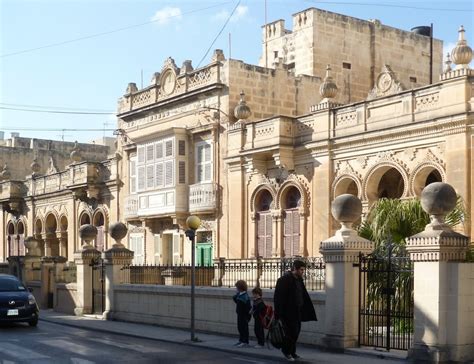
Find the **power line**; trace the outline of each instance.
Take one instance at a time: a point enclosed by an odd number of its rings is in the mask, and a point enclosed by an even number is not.
[[[225,28],[232,17],[236,10],[240,4],[241,0],[238,0],[234,8],[227,19],[222,27],[214,39],[204,55],[199,62],[197,66],[198,69],[201,64],[202,62],[206,57],[214,44]]]
[[[0,130],[9,131],[13,130],[16,131],[35,131],[60,132],[71,131],[80,132],[101,131],[115,131],[116,129],[93,128],[81,128],[83,129],[77,128],[40,128],[18,127],[0,127]]]
[[[12,103],[4,103],[0,102],[0,105],[10,106],[25,107],[29,108],[50,109],[68,110],[73,111],[94,111],[109,112],[109,110],[103,109],[86,108],[74,107],[49,106],[41,105],[20,104]]]
[[[315,0],[305,0],[305,2],[316,4],[324,4],[347,5],[369,6],[384,7],[400,8],[409,9],[423,10],[436,11],[441,11],[464,12],[473,12],[474,10],[464,9],[442,8],[434,8],[418,7],[414,6],[404,5],[377,3],[367,3],[345,2],[319,1]]]
[[[85,115],[111,115],[116,113],[114,112],[89,112],[69,111],[47,110],[40,110],[28,109],[16,108],[0,106],[0,109],[19,111],[30,112],[44,113],[63,114]]]
[[[93,38],[111,34],[151,24],[157,22],[162,21],[165,19],[169,19],[202,11],[217,7],[230,3],[230,1],[222,3],[202,8],[196,9],[190,11],[175,15],[171,15],[167,17],[162,18],[141,23],[120,28],[115,29],[113,30],[89,35],[60,42],[48,44],[46,45],[33,48],[26,49],[14,52],[0,55],[1,58],[22,54],[39,50],[58,46],[71,43]]]

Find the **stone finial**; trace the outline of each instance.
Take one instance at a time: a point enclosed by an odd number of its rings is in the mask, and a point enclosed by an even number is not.
[[[331,212],[334,218],[341,224],[341,228],[331,237],[321,243],[320,250],[324,257],[325,261],[330,262],[353,262],[357,261],[360,252],[367,254],[372,252],[373,246],[372,242],[359,236],[356,231],[352,228],[352,224],[360,218],[362,211],[362,204],[359,198],[351,194],[344,194],[335,198],[331,207]]]
[[[40,256],[41,254],[41,252],[39,248],[38,247],[38,242],[35,237],[31,236],[28,237],[24,239],[24,245],[27,250],[26,255],[31,257],[36,256]]]
[[[451,65],[452,63],[449,51],[446,55],[446,58],[444,72],[447,73],[451,71],[452,71]]]
[[[351,194],[342,194],[334,199],[331,208],[331,212],[334,218],[341,223],[341,231],[352,230],[352,224],[357,221],[360,217],[362,212],[362,204],[359,198]]]
[[[115,248],[123,248],[124,246],[121,242],[121,241],[127,234],[128,229],[125,224],[121,222],[117,222],[112,224],[109,226],[109,232],[110,236],[117,242],[112,246]]]
[[[41,167],[37,160],[37,157],[35,157],[30,165],[30,168],[32,172],[32,175],[35,176],[39,174]]]
[[[211,59],[211,63],[219,61],[220,62],[225,61],[225,57],[223,51],[220,49],[215,49],[213,55]]]
[[[424,231],[408,238],[406,249],[410,255],[412,261],[461,261],[465,260],[469,242],[469,238],[452,230],[450,226],[445,223],[445,216],[456,207],[457,196],[453,187],[448,184],[442,182],[430,183],[422,192],[421,197],[421,203],[422,207],[430,216],[431,222],[426,226]]]
[[[70,158],[73,163],[77,163],[81,161],[82,159],[82,158],[79,147],[78,148],[78,143],[76,140],[75,143],[71,153],[70,154]]]
[[[247,105],[245,100],[244,99],[245,95],[243,89],[240,94],[240,99],[239,104],[235,107],[234,112],[234,116],[239,120],[244,121],[249,118],[251,114],[251,110],[250,109]]]
[[[451,57],[453,61],[456,65],[456,69],[465,69],[469,68],[469,63],[471,62],[473,55],[472,48],[467,45],[467,41],[465,39],[465,31],[462,25],[459,29],[459,36],[458,41],[455,47],[451,52]]]
[[[11,173],[10,171],[7,163],[5,163],[1,172],[0,173],[0,180],[9,180],[11,177]]]
[[[421,194],[421,203],[423,210],[427,212],[430,215],[431,223],[427,225],[427,229],[451,231],[451,228],[445,224],[445,218],[447,214],[455,208],[457,200],[456,192],[452,186],[443,182],[436,182],[430,184],[424,188]]]
[[[129,83],[126,90],[126,94],[131,94],[137,92],[138,90],[136,83]]]
[[[82,225],[79,230],[79,235],[82,241],[83,241],[82,250],[87,250],[94,249],[94,247],[89,243],[92,241],[96,238],[98,231],[96,227],[90,224],[85,224],[87,225]]]
[[[192,72],[193,70],[192,61],[190,60],[185,60],[183,63],[181,68],[180,69],[180,73],[181,75]]]
[[[320,87],[319,91],[322,98],[327,100],[328,99],[334,98],[337,94],[338,90],[337,86],[330,75],[330,73],[331,69],[329,63],[326,68],[326,75],[323,82],[320,86]]]
[[[152,77],[151,80],[151,85],[158,85],[160,80],[160,74],[161,76],[160,72],[155,72]]]

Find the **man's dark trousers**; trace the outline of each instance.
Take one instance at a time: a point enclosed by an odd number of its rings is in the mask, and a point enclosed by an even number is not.
[[[288,320],[282,319],[284,329],[285,333],[285,339],[283,344],[282,349],[283,354],[288,355],[296,355],[296,343],[298,339],[301,328],[301,318],[297,318]]]
[[[254,330],[258,343],[258,344],[263,346],[265,343],[265,337],[264,328],[261,321],[259,317],[258,318],[253,321],[255,321],[254,326]]]

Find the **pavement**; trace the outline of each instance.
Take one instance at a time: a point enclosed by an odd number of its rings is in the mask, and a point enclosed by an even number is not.
[[[189,330],[185,330],[153,325],[116,321],[108,321],[92,315],[82,316],[74,316],[56,312],[51,310],[42,310],[40,314],[40,320],[53,323],[94,331],[127,336],[131,337],[192,346],[234,354],[244,355],[255,358],[259,358],[279,362],[283,359],[281,352],[276,349],[267,347],[259,349],[251,347],[257,343],[252,341],[250,348],[237,348],[233,346],[237,340],[237,336],[212,334],[197,331],[196,336],[199,340],[198,342],[191,342]],[[369,364],[376,363],[399,364],[407,361],[405,351],[393,352],[388,352],[369,348],[351,349],[343,353],[325,351],[313,346],[299,345],[297,353],[303,358],[300,362],[317,363],[354,363]]]

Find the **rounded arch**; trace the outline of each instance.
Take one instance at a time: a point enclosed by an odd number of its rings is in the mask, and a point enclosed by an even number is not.
[[[19,220],[17,226],[17,234],[20,235],[24,235],[26,231],[26,229],[25,224],[23,220]]]
[[[13,221],[9,221],[7,224],[7,234],[10,235],[14,235],[15,233],[15,225]]]
[[[425,187],[431,183],[436,182],[446,182],[446,175],[443,167],[437,163],[431,162],[427,162],[420,164],[416,167],[411,175],[410,184],[410,192],[413,196],[420,197],[422,191]]]
[[[46,215],[45,222],[45,232],[50,233],[54,233],[57,231],[58,227],[58,217],[54,212],[50,212]]]
[[[361,198],[362,191],[362,187],[360,179],[351,175],[345,174],[336,178],[333,184],[333,199],[340,195],[345,194],[351,194],[359,198]]]
[[[68,219],[66,215],[62,215],[59,220],[60,231],[62,232],[66,232],[68,228]]]
[[[34,233],[38,235],[42,234],[43,232],[43,227],[44,225],[42,219],[38,217],[35,221],[34,226]]]
[[[95,226],[106,226],[106,215],[102,209],[99,208],[95,210],[95,211],[92,218],[92,224]]]
[[[408,176],[404,168],[403,168],[398,164],[394,162],[384,162],[373,167],[369,171],[365,180],[363,191],[364,200],[370,201],[374,201],[382,197],[397,198],[406,197],[408,193]],[[387,184],[387,188],[382,191],[380,189],[382,184]]]
[[[257,206],[262,195],[261,196],[262,191],[266,191],[270,194],[272,201],[269,208],[273,208],[275,203],[276,197],[276,192],[272,185],[259,185],[253,192],[251,196],[251,201],[250,205],[251,209],[252,212],[256,212],[258,211]]]
[[[91,220],[92,221],[90,213],[87,211],[82,211],[79,216],[79,226],[81,226],[87,224],[91,224]]]
[[[292,180],[293,181],[287,181],[283,183],[279,190],[277,194],[277,208],[284,208],[284,202],[289,191],[291,191],[291,188],[296,188],[299,193],[301,198],[299,206],[303,213],[307,207],[308,199],[305,189],[301,185],[301,184],[296,181]]]

